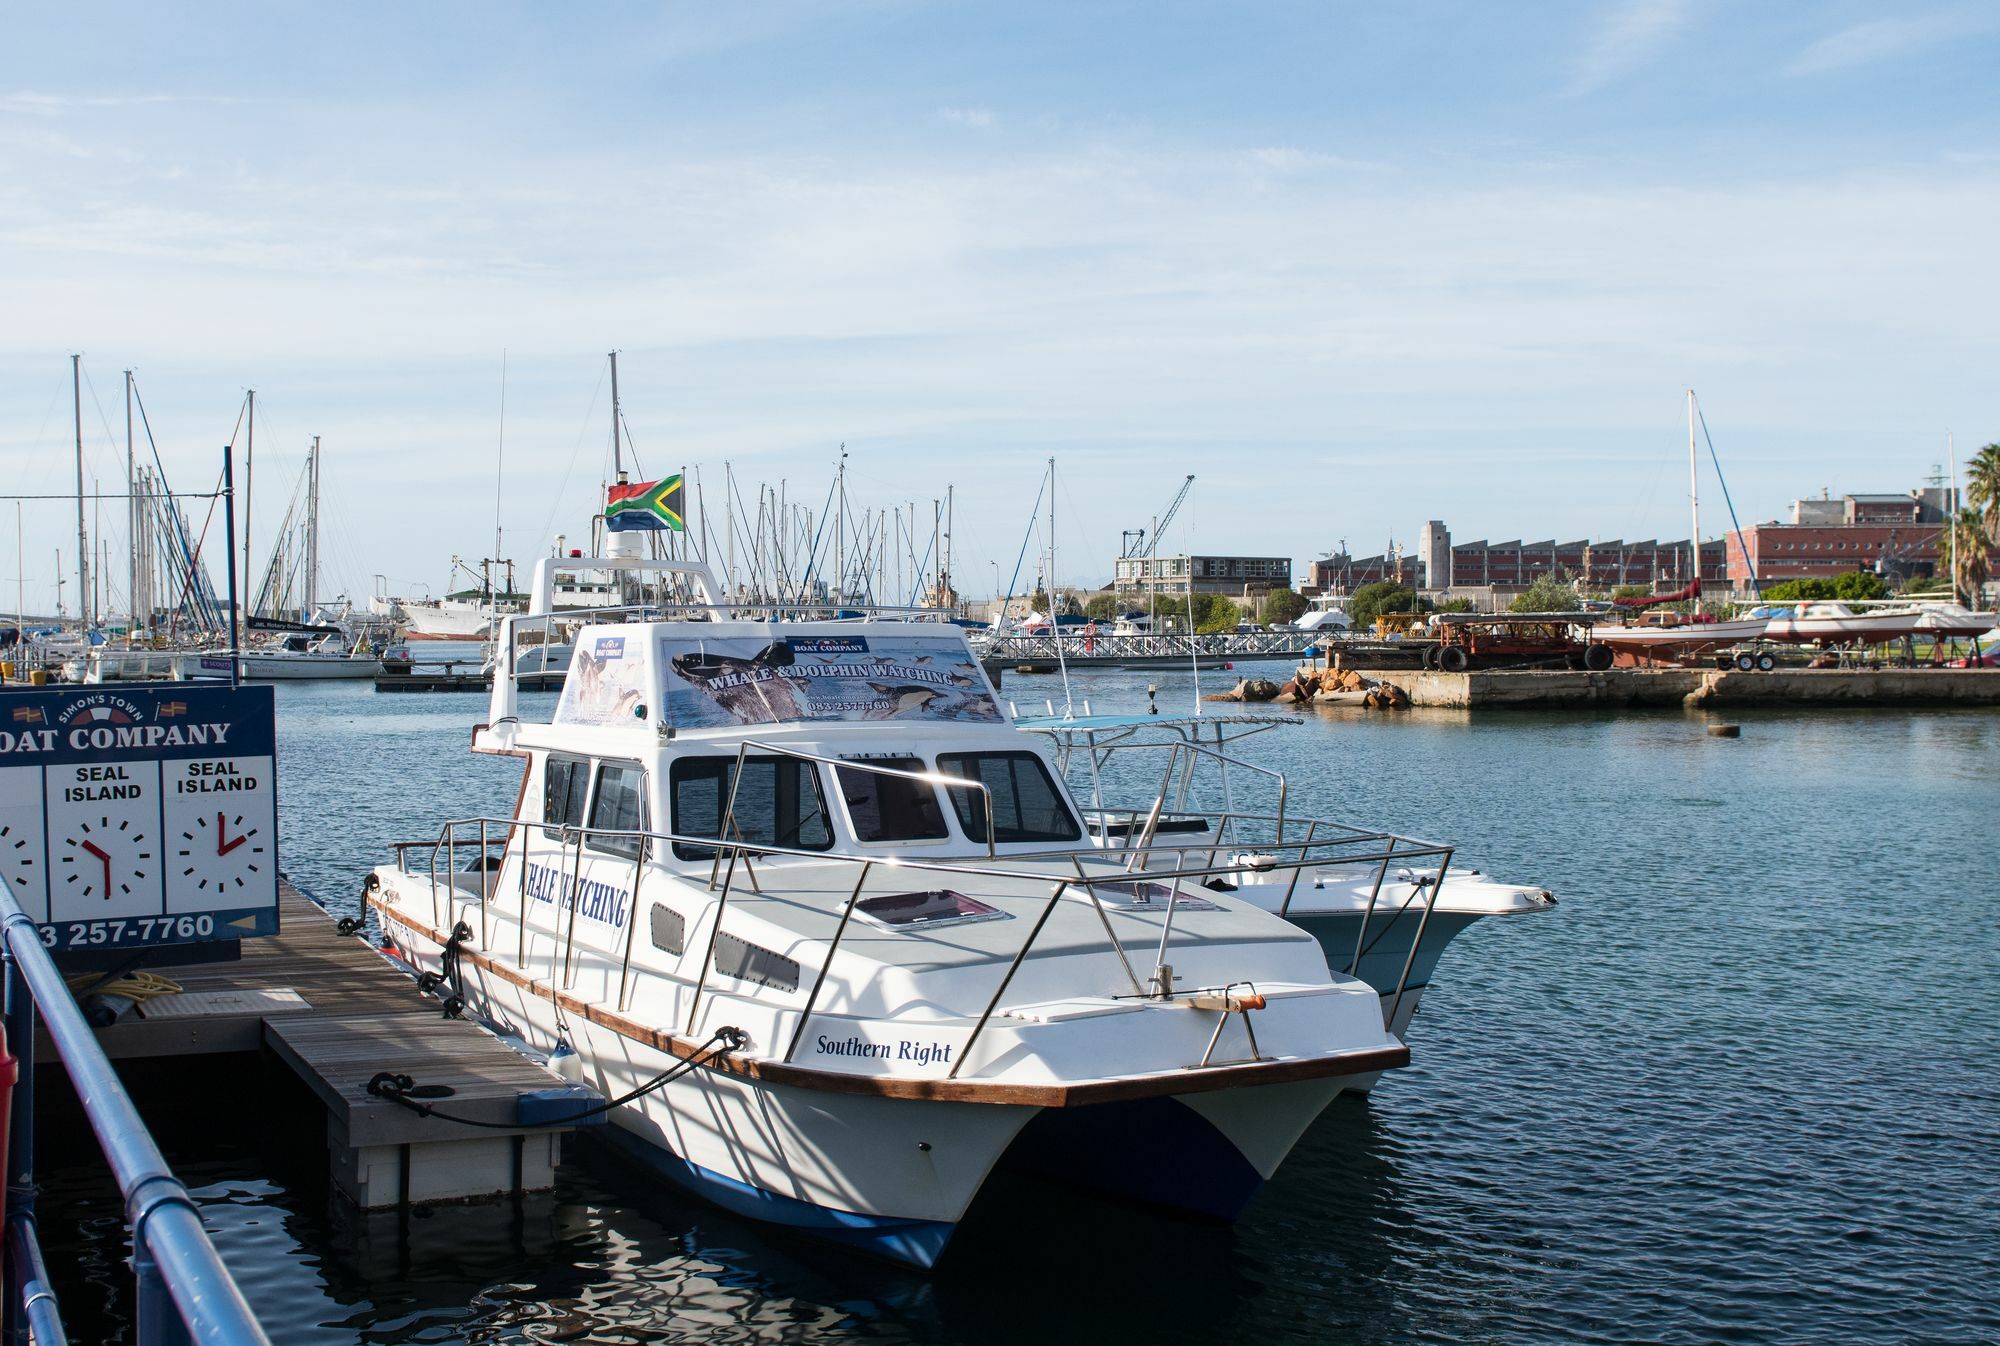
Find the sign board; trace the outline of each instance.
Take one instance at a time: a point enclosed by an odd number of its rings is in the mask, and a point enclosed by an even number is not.
[[[705,639],[676,632],[660,639],[668,722],[679,728],[750,725],[810,721],[906,721],[1002,723],[1004,718],[986,679],[961,636],[881,635],[872,632],[792,638],[774,643],[746,638]],[[571,684],[579,682],[573,665]]]
[[[278,876],[273,689],[173,684],[0,693],[0,881],[53,950],[139,948],[277,933]]]

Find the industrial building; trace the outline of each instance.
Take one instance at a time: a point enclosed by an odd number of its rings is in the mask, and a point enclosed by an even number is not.
[[[1320,591],[1346,591],[1387,578],[1432,592],[1473,590],[1516,591],[1555,571],[1584,581],[1587,588],[1605,590],[1636,585],[1667,591],[1684,587],[1692,577],[1688,541],[1566,541],[1481,540],[1455,544],[1442,520],[1425,523],[1416,549],[1407,555],[1399,548],[1385,554],[1355,558],[1339,552],[1311,564],[1311,584]],[[1727,556],[1722,539],[1702,542],[1699,561],[1704,582],[1722,583],[1726,575]]]
[[[1152,557],[1138,556],[1120,558],[1116,563],[1114,589],[1121,595],[1155,594],[1183,598],[1191,592],[1212,593],[1238,597],[1291,586],[1292,561],[1290,557],[1262,557],[1181,555]]]
[[[1800,578],[1828,578],[1858,570],[1876,573],[1892,583],[1943,574],[1945,567],[1939,548],[1944,525],[1957,502],[1955,493],[1941,485],[1903,494],[1855,494],[1794,502],[1789,522],[1769,521],[1748,528],[1740,541],[1733,533],[1728,539],[1728,579],[1738,590],[1750,588],[1752,572],[1765,584]],[[2000,549],[1989,552],[1989,564],[2000,571]]]

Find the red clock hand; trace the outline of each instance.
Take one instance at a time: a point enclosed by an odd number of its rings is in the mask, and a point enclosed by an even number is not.
[[[224,842],[226,814],[218,812],[217,820],[218,838],[218,856],[226,856],[247,842],[248,838],[247,833],[231,841]]]
[[[103,895],[108,901],[110,897],[111,877],[111,858],[109,854],[94,843],[89,841],[81,842],[81,848],[99,859],[103,865],[104,875]]]

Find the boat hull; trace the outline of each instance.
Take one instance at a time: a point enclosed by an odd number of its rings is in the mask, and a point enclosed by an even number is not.
[[[935,1264],[993,1169],[1006,1158],[1099,1192],[1215,1219],[1233,1220],[1332,1097],[1373,1075],[1352,1074],[1067,1107],[900,1097],[798,1086],[749,1075],[696,1069],[609,1114],[614,1144],[657,1174],[735,1213],[925,1270]],[[546,1053],[567,1040],[577,1053],[584,1082],[613,1098],[656,1079],[683,1059],[573,1009],[560,1017],[543,984],[506,970],[488,956],[460,954],[458,984],[469,1011],[506,1037]],[[395,953],[416,968],[441,972],[436,932],[377,907]],[[1023,1130],[1051,1117],[1031,1138]]]

